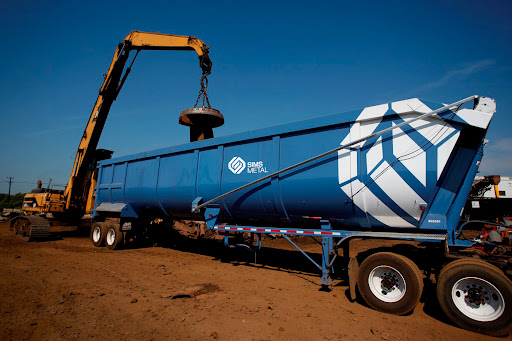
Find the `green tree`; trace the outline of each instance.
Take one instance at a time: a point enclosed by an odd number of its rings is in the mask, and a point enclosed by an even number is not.
[[[0,193],[0,210],[1,210],[5,208],[20,208],[22,207],[23,199],[25,194],[23,193],[19,193],[9,196],[8,194],[4,194]]]

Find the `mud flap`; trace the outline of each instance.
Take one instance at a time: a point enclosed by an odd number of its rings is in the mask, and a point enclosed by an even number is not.
[[[349,287],[350,299],[355,302],[356,296],[356,287],[358,275],[359,268],[359,264],[357,259],[358,258],[354,257],[350,259],[348,266]]]

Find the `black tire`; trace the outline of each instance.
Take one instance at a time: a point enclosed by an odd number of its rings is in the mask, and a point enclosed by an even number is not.
[[[109,225],[108,226],[107,231],[105,239],[105,244],[108,249],[113,250],[118,250],[123,248],[124,244],[124,235],[122,231],[120,231],[120,227],[119,224],[111,224]]]
[[[107,231],[107,225],[103,222],[96,222],[91,225],[90,236],[90,238],[94,246],[99,247],[104,246],[105,242],[105,239]]]
[[[475,259],[459,259],[447,265],[438,276],[437,287],[437,296],[441,307],[447,316],[455,323],[464,329],[492,336],[501,336],[506,335],[512,331],[512,281],[505,276],[501,270],[483,261]]]
[[[422,274],[414,262],[404,256],[387,252],[380,252],[370,256],[363,261],[359,269],[358,278],[358,287],[361,294],[365,301],[373,308],[378,311],[398,315],[403,315],[408,313],[413,310],[419,301],[423,288],[423,278]]]

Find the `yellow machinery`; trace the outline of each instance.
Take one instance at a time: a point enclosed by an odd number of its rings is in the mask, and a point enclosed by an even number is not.
[[[191,36],[183,36],[133,31],[118,45],[95,104],[79,144],[70,178],[64,191],[43,189],[39,183],[38,190],[25,196],[22,209],[32,215],[21,216],[11,221],[11,228],[15,233],[29,240],[46,237],[49,233],[50,223],[45,214],[50,213],[55,220],[67,222],[78,222],[85,214],[89,214],[94,205],[94,190],[96,183],[96,162],[111,157],[112,151],[96,148],[111,106],[116,99],[125,81],[138,54],[142,50],[192,50],[197,53],[202,71],[201,88],[196,105],[203,95],[203,107],[188,109],[182,113],[179,120],[181,124],[190,126],[191,134],[191,139],[197,140],[212,137],[211,129],[220,125],[224,122],[221,113],[210,107],[206,93],[207,77],[211,72],[212,64],[208,53],[209,47],[199,39]],[[129,66],[123,74],[129,55],[131,51],[137,51]],[[204,106],[205,98],[208,103],[208,107]]]

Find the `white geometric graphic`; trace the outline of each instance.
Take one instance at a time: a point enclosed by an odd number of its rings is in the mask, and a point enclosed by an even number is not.
[[[375,144],[373,145],[367,153],[366,156],[367,169],[367,173],[370,174],[374,171],[375,168],[383,158],[382,139],[382,137],[379,137]]]
[[[426,173],[427,169],[426,160],[426,154],[420,146],[406,133],[400,128],[393,129],[393,153],[396,158],[400,159],[400,162],[426,187]]]
[[[232,171],[235,174],[239,174],[245,169],[246,165],[245,161],[242,158],[238,157],[233,157],[229,163],[228,164],[228,169]]]
[[[372,217],[385,225],[396,227],[414,227],[421,216],[420,203],[426,202],[418,192],[426,187],[429,167],[436,173],[438,179],[443,170],[459,136],[459,132],[451,125],[439,117],[433,117],[414,122],[406,129],[394,129],[391,134],[391,140],[380,137],[366,151],[362,150],[364,142],[338,152],[338,179],[342,191],[353,200],[353,204]],[[374,133],[379,127],[390,106],[404,121],[421,113],[430,112],[430,108],[416,98],[384,105],[366,108],[362,111],[350,128],[349,134],[342,141],[341,146]],[[403,167],[408,171],[399,173],[394,167]],[[407,220],[402,218],[400,211],[411,217]],[[430,166],[427,161],[431,162],[435,158],[438,163]],[[365,165],[363,169],[358,166],[363,160]],[[430,159],[427,159],[427,152],[431,148]],[[410,182],[416,179],[420,185]],[[390,123],[394,126],[399,121]],[[361,182],[365,178],[367,183]]]

